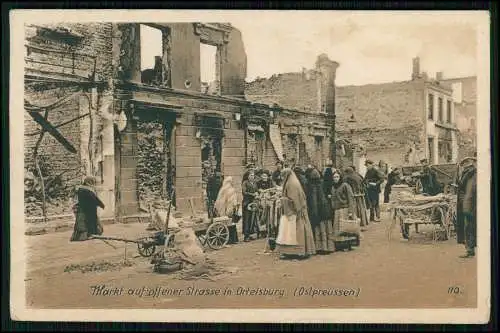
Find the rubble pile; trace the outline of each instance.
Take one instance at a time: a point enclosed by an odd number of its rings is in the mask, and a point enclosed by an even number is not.
[[[69,273],[76,271],[83,273],[93,272],[97,272],[114,271],[122,269],[124,267],[129,267],[134,264],[130,261],[124,261],[116,262],[102,261],[100,262],[94,262],[87,264],[70,264],[64,268],[64,272]]]

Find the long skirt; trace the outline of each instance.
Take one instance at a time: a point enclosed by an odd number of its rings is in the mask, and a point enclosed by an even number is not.
[[[321,221],[318,225],[314,226],[314,230],[315,246],[317,251],[326,252],[331,252],[335,251],[335,247],[334,238],[335,236],[333,226],[333,220],[327,220],[325,221]]]
[[[334,213],[333,226],[333,228],[335,236],[339,236],[345,233],[342,229],[341,231],[341,225],[340,221],[343,220],[348,220],[349,215],[349,211],[348,208],[343,208],[339,209],[336,209]]]
[[[361,225],[361,226],[365,226],[369,224],[368,219],[366,204],[364,195],[357,195],[355,196],[356,206],[356,214],[359,219],[360,217]]]
[[[284,245],[278,244],[277,249],[280,254],[287,256],[301,256],[305,257],[316,254],[316,251],[314,237],[313,233],[308,216],[306,210],[303,210],[297,213],[296,225],[296,229],[297,245]]]
[[[88,232],[85,214],[82,212],[77,212],[76,217],[76,219],[73,233],[70,239],[70,241],[83,241],[88,239]]]

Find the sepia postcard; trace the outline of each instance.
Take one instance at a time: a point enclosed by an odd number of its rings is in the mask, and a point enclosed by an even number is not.
[[[339,323],[488,323],[490,314],[490,62],[489,13],[485,11],[344,11],[34,10],[13,10],[10,14],[10,62],[11,314],[13,320],[28,321]]]

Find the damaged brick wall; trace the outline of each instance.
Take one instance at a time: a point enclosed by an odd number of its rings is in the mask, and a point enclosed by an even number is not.
[[[451,84],[460,82],[462,85],[462,102],[455,102],[454,105],[456,125],[460,132],[459,134],[459,138],[458,161],[468,156],[472,156],[477,150],[476,144],[477,136],[477,78],[475,77],[458,78],[454,79],[446,79],[442,81]]]
[[[354,130],[354,139],[365,147],[368,154],[368,158],[388,160],[395,164],[402,164],[404,156],[412,142],[423,149],[425,136],[424,131],[423,113],[425,100],[424,95],[424,82],[420,80],[380,84],[373,84],[361,86],[354,86],[336,87],[335,103],[337,140],[342,139],[351,139],[350,129]],[[268,79],[259,79],[247,84],[246,91],[247,99],[270,104],[274,102],[286,107],[301,110],[316,110],[318,105],[317,98],[317,86],[314,74],[298,73],[288,73],[275,75]],[[295,153],[294,143],[289,143],[286,149],[291,154]],[[349,122],[350,116],[354,116],[355,122]]]
[[[27,46],[25,61],[26,74],[32,75],[30,79],[25,79],[25,100],[36,106],[46,106],[77,92],[90,93],[77,83],[63,83],[53,80],[54,76],[60,80],[91,79],[95,65],[96,73],[96,80],[104,80],[110,76],[112,71],[111,55],[112,51],[111,37],[112,23],[71,23],[65,24],[55,23],[26,27],[25,41]],[[85,172],[80,153],[82,148],[81,135],[85,117],[79,120],[68,122],[88,112],[80,102],[80,97],[76,96],[56,108],[49,110],[48,119],[53,125],[63,125],[58,128],[61,133],[77,150],[77,154],[70,153],[49,134],[45,134],[38,151],[48,185],[46,190],[47,208],[47,216],[71,213],[71,203],[73,186],[78,184]],[[27,176],[26,187],[32,187],[33,180],[33,148],[39,136],[32,134],[40,132],[40,126],[25,112],[25,168]],[[41,216],[41,197],[25,196],[27,216]],[[100,124],[97,118],[94,123],[97,137]],[[57,194],[53,192],[54,185],[58,186]]]

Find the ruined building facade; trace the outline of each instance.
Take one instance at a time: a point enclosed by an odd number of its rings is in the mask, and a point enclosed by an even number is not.
[[[318,58],[318,66],[324,74],[320,83],[325,91],[320,102],[324,106],[320,113],[291,109],[276,104],[258,103],[245,99],[246,56],[241,33],[229,24],[213,23],[97,23],[30,26],[26,37],[25,108],[26,182],[32,208],[26,215],[40,215],[40,192],[45,193],[45,202],[50,214],[70,214],[71,189],[87,174],[97,177],[97,189],[106,206],[101,217],[118,220],[135,215],[154,201],[172,199],[178,211],[191,214],[205,210],[205,186],[207,169],[211,169],[232,177],[236,190],[240,192],[241,178],[248,163],[273,170],[277,160],[285,158],[296,163],[322,165],[331,154],[330,137],[333,124],[335,70],[338,65],[325,57]],[[211,82],[202,82],[200,64],[200,47],[203,43],[215,47],[214,69],[216,78]],[[54,135],[45,132],[36,157],[32,152],[42,128],[40,118],[47,111],[48,129],[55,129],[63,138],[58,141]],[[144,35],[146,29],[155,29],[160,40],[153,41]],[[63,190],[57,196],[45,192],[56,182]],[[147,45],[159,47],[159,54],[146,54]],[[40,181],[37,164],[44,163],[44,182]],[[39,182],[46,190],[40,190]]]
[[[420,72],[419,59],[415,58],[413,62],[412,78],[408,81],[356,86],[337,86],[335,94],[336,164],[339,168],[352,163],[362,171],[364,159],[368,158],[377,161],[382,160],[393,166],[419,163],[420,159],[428,158],[432,164],[456,162],[458,154],[458,131],[456,126],[455,113],[451,86],[445,82],[428,78],[426,74]],[[317,95],[318,88],[316,70],[303,70],[302,73],[287,73],[274,76],[268,79],[258,79],[248,84],[246,91],[249,99],[253,94],[257,100],[263,95],[274,96],[269,98],[286,107],[308,110],[315,110],[319,107]]]
[[[477,106],[476,102],[477,98],[477,76],[468,76],[470,77],[452,78],[441,78],[441,82],[445,83],[452,86],[456,125],[459,130],[460,138],[459,136],[458,158],[461,159],[472,156],[477,152]]]

